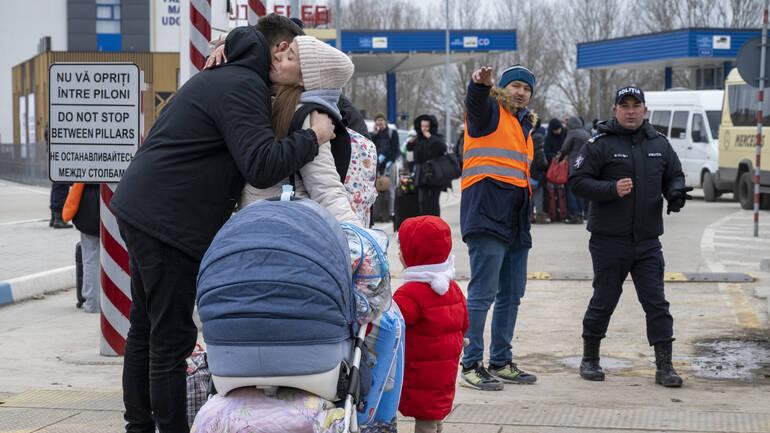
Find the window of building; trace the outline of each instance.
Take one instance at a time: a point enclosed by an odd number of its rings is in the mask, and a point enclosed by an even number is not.
[[[98,51],[121,51],[122,40],[121,33],[121,0],[96,0],[96,21],[97,47]]]
[[[686,139],[687,122],[689,115],[689,111],[675,111],[673,117],[671,127],[671,133],[670,137],[674,139]]]
[[[667,110],[663,111],[655,111],[652,116],[651,124],[657,131],[666,136],[668,136],[669,127],[670,123],[671,112]]]

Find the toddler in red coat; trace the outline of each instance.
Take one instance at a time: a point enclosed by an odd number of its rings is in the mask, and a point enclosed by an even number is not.
[[[451,253],[452,241],[450,228],[441,218],[434,216],[421,216],[404,220],[398,232],[401,262],[406,267],[403,276],[404,284],[393,294],[393,300],[398,304],[406,324],[405,368],[399,410],[403,415],[415,418],[415,433],[442,432],[442,421],[452,409],[459,361],[462,352],[464,335],[468,327],[467,303],[461,290],[454,280],[454,257]]]

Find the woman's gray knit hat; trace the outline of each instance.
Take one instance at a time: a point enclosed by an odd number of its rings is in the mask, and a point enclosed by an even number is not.
[[[339,89],[345,86],[353,74],[355,66],[347,55],[328,44],[312,36],[302,35],[295,38],[299,48],[299,57],[303,82],[306,90],[330,89]]]

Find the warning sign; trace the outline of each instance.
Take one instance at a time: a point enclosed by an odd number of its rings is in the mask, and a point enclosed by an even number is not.
[[[88,182],[111,183],[119,181],[138,148],[140,141],[140,73],[138,65],[125,63],[57,63],[49,67],[49,178],[57,182]]]

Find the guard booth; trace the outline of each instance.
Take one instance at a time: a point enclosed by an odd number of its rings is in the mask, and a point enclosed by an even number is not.
[[[627,69],[648,69],[659,70],[665,75],[665,90],[672,88],[673,69],[694,69],[696,77],[695,90],[716,89],[723,89],[725,78],[732,68],[740,47],[748,40],[761,34],[760,29],[696,28],[687,28],[676,30],[580,43],[577,46],[577,69],[600,70]]]

